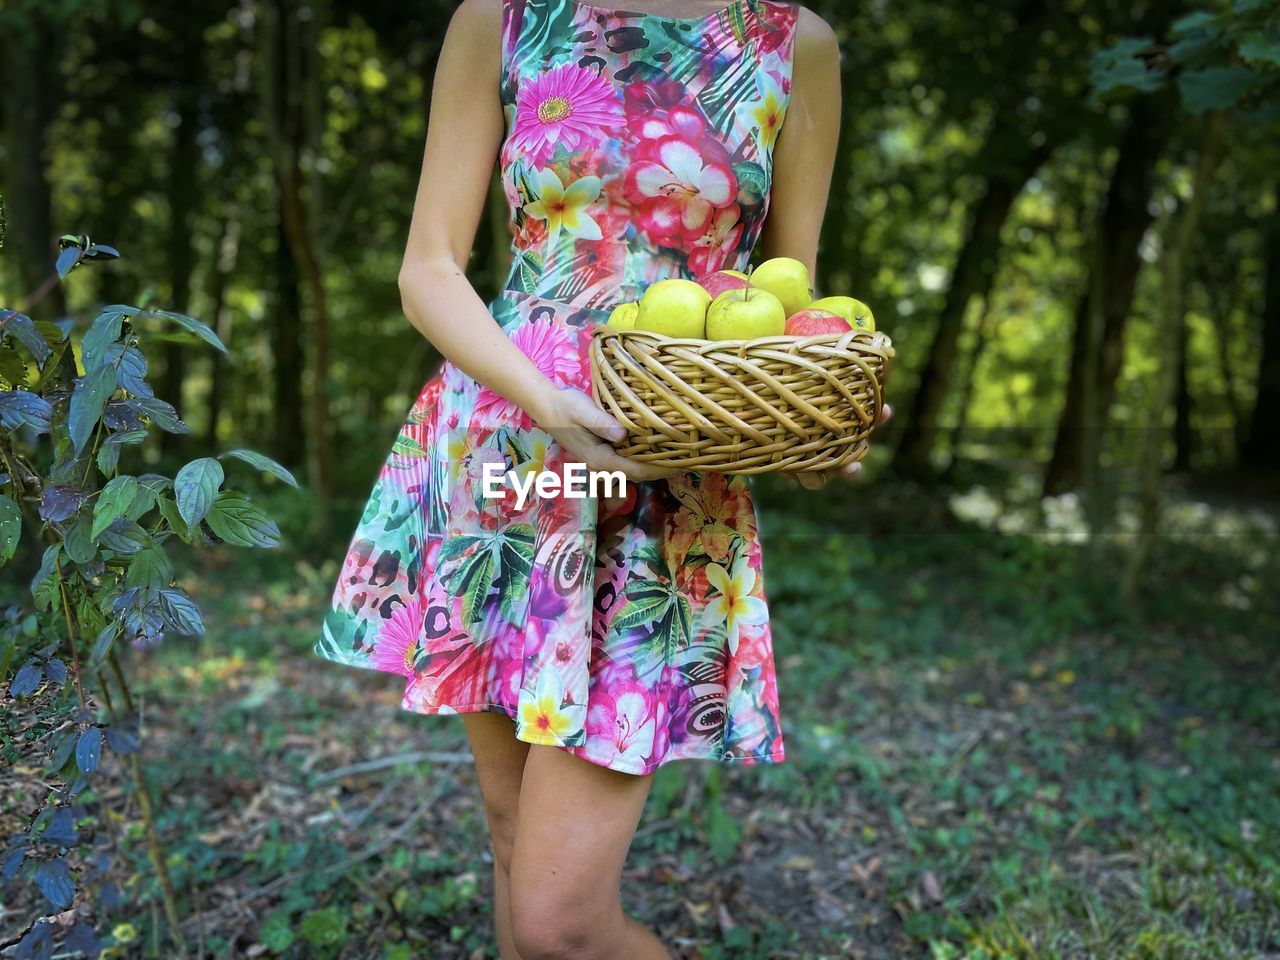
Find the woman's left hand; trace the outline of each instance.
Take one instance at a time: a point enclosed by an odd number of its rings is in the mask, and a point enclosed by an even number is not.
[[[794,482],[808,489],[819,489],[825,486],[836,473],[855,478],[861,474],[861,461],[854,461],[836,470],[801,472],[784,475]],[[886,424],[892,415],[892,407],[886,402],[881,408],[880,415],[880,425]]]

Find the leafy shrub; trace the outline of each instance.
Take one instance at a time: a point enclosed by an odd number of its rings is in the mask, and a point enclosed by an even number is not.
[[[25,832],[10,836],[2,867],[6,883],[27,878],[57,915],[35,917],[17,944],[17,958],[49,958],[58,939],[63,955],[97,956],[103,945],[95,928],[123,906],[123,893],[109,880],[110,850],[89,850],[82,839],[104,746],[129,764],[168,921],[179,939],[177,911],[140,766],[138,717],[117,648],[123,642],[141,646],[158,643],[165,635],[203,635],[202,611],[177,581],[166,542],[275,547],[281,538],[277,524],[240,492],[224,488],[224,462],[241,461],[297,487],[289,471],[263,455],[244,449],[192,460],[170,478],[156,473],[132,474],[121,470],[122,454],[148,442],[155,429],[179,434],[190,431],[172,405],[157,397],[148,382],[143,332],[153,325],[175,325],[218,351],[227,349],[208,326],[182,313],[118,303],[104,308],[79,339],[79,362],[72,347],[73,325],[37,322],[14,310],[0,309],[0,566],[14,561],[26,525],[29,541],[44,548],[30,587],[30,601],[0,614],[0,674],[11,696],[30,706],[25,732],[48,748],[47,791]],[[115,258],[118,251],[83,237],[64,237],[56,268],[60,279],[87,261]]]

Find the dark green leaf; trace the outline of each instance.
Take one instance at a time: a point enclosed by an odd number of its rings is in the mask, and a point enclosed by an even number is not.
[[[21,510],[18,503],[8,496],[0,494],[0,565],[14,557],[21,534],[22,522]]]
[[[88,442],[99,422],[105,405],[116,386],[115,371],[110,367],[101,367],[76,381],[71,400],[68,427],[75,453],[79,456]]]
[[[1152,48],[1154,41],[1149,37],[1133,37],[1123,39],[1111,47],[1096,52],[1090,62],[1090,77],[1094,99],[1111,93],[1128,91],[1152,92],[1160,88],[1165,80],[1165,75],[1160,71],[1149,69],[1141,54]]]
[[[280,538],[279,528],[263,511],[241,494],[225,491],[217,499],[204,519],[215,535],[231,545],[269,547],[278,545]]]
[[[134,398],[126,401],[126,406],[147,417],[164,431],[177,434],[185,434],[190,432],[189,426],[177,416],[176,410],[169,403],[154,397],[148,398]]]
[[[61,910],[71,905],[75,892],[75,885],[66,862],[62,858],[41,860],[36,869],[35,880],[38,889],[55,908]]]
[[[25,698],[35,691],[43,677],[43,666],[37,661],[32,660],[23,665],[17,672],[10,686],[10,693],[17,698]]]
[[[64,537],[64,545],[68,558],[78,564],[86,564],[91,562],[97,554],[97,547],[94,541],[91,526],[92,521],[87,517],[81,517],[66,530]]]
[[[0,335],[10,335],[28,350],[41,369],[53,351],[30,318],[16,311],[0,308]]]
[[[1274,66],[1280,66],[1280,38],[1269,37],[1261,31],[1252,31],[1241,40],[1238,51],[1241,58],[1250,62],[1270,64]]]
[[[136,346],[123,342],[117,342],[107,346],[105,353],[106,362],[110,363],[117,371],[117,384],[134,397],[153,398],[154,392],[145,379],[148,367],[146,359]]]
[[[104,312],[99,314],[82,340],[81,351],[82,362],[86,371],[91,371],[104,364],[112,362],[115,358],[106,353],[106,349],[118,339],[122,331],[123,323],[123,315],[118,312]]]
[[[78,768],[84,773],[93,773],[97,768],[101,746],[101,731],[96,727],[88,727],[81,733],[76,746],[76,760]]]
[[[118,518],[124,516],[138,491],[138,483],[136,477],[125,475],[116,477],[107,483],[100,493],[94,507],[91,536],[95,539]]]
[[[290,471],[269,457],[251,450],[241,449],[236,449],[227,452],[221,456],[238,458],[260,470],[267,472],[294,487],[299,488],[299,483]]]
[[[173,579],[172,567],[162,547],[154,544],[135,554],[125,573],[125,582],[127,586],[158,589],[168,585]]]
[[[180,469],[174,479],[175,497],[179,513],[187,524],[192,527],[200,523],[212,505],[224,478],[223,468],[216,459],[206,457],[189,462]]]
[[[147,545],[148,536],[145,530],[136,522],[122,517],[113,522],[109,527],[102,531],[98,538],[102,545],[116,553],[125,555],[135,553]]]
[[[1193,114],[1201,114],[1210,110],[1232,106],[1259,81],[1259,75],[1250,68],[1242,66],[1228,66],[1183,71],[1178,77],[1178,85],[1185,108]]]
[[[105,734],[107,746],[115,753],[125,755],[135,753],[139,750],[140,740],[137,715],[130,715],[113,724],[106,729]]]
[[[42,397],[25,390],[0,390],[0,428],[12,430],[24,425],[30,426],[38,433],[47,433],[50,426],[51,405]]]
[[[201,613],[197,605],[180,588],[160,589],[159,595],[162,614],[166,623],[171,626],[180,634],[202,636],[205,629]]]
[[[69,847],[77,845],[79,841],[74,819],[69,808],[65,807],[58,807],[54,812],[48,824],[40,835],[42,841],[56,846]]]
[[[154,317],[161,317],[176,323],[185,329],[193,333],[203,341],[213,346],[222,352],[227,354],[227,349],[215,332],[205,324],[187,315],[171,311],[161,310],[147,310],[139,315],[139,319]]]
[[[189,529],[177,509],[176,502],[164,496],[158,498],[158,506],[161,514],[173,530],[184,540],[188,540],[190,535]]]
[[[94,642],[90,656],[91,663],[99,663],[105,658],[120,631],[120,625],[112,620],[98,634]]]
[[[9,345],[0,346],[0,381],[10,387],[19,387],[26,383],[27,373],[27,365],[17,351],[8,346]]]
[[[75,487],[62,484],[57,484],[45,488],[42,494],[39,510],[40,518],[53,522],[62,522],[76,513],[88,497],[88,493]]]
[[[112,476],[117,471],[121,449],[119,445],[110,445],[104,444],[99,447],[96,456],[96,463],[101,473],[106,476]]]
[[[48,546],[43,553],[41,564],[30,585],[30,589],[37,606],[44,610],[52,607],[53,595],[56,591],[56,575],[57,563],[63,548],[59,541]]]
[[[68,273],[75,267],[80,260],[82,253],[81,247],[75,246],[68,246],[61,250],[56,260],[56,270],[60,279],[65,278]]]

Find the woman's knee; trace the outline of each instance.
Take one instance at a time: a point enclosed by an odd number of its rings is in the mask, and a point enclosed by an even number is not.
[[[608,956],[608,946],[616,937],[616,924],[622,920],[620,908],[616,913],[607,909],[570,907],[550,897],[520,895],[513,890],[511,901],[513,941],[522,960],[594,960]]]

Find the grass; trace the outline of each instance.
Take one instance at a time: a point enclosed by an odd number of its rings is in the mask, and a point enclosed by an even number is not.
[[[1269,513],[1179,500],[1144,602],[1130,609],[1115,594],[1121,542],[1084,547],[1070,501],[1037,506],[1014,478],[956,495],[872,483],[821,497],[761,481],[767,570],[788,762],[770,768],[724,769],[686,762],[660,770],[627,866],[627,908],[655,927],[681,958],[737,958],[1244,960],[1280,957],[1280,783],[1275,526]],[[135,655],[145,678],[149,769],[159,796],[176,879],[207,956],[493,958],[487,840],[460,723],[402,713],[395,678],[333,665],[308,654],[342,549],[332,544],[313,553],[204,554],[191,584],[211,626],[208,640]],[[144,850],[135,837],[125,837],[139,946],[153,938]]]

